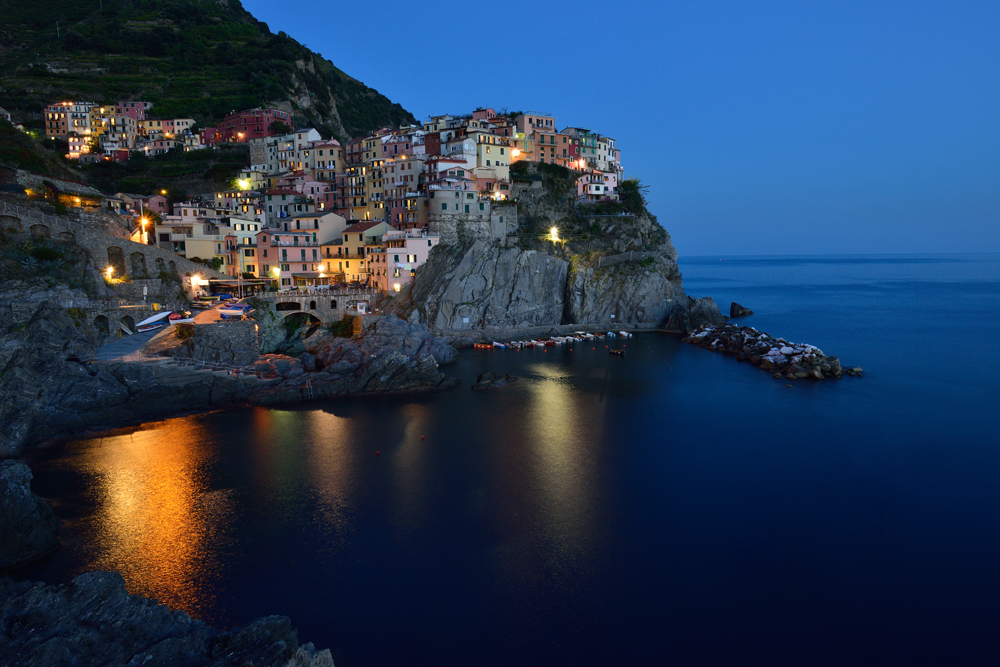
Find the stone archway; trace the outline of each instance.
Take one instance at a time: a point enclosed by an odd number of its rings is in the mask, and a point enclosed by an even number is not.
[[[50,231],[47,225],[36,224],[30,226],[29,230],[32,236],[36,237],[49,238],[50,236]]]
[[[124,254],[122,248],[116,246],[112,246],[107,248],[108,260],[108,265],[113,267],[113,277],[122,278],[127,277]]]
[[[103,334],[107,334],[109,330],[109,322],[108,318],[104,315],[98,315],[94,321],[94,326],[97,330],[99,332]]]
[[[21,221],[18,217],[7,215],[0,215],[0,230],[15,233],[23,231]]]
[[[59,241],[70,243],[75,242],[75,234],[70,231],[65,231],[58,233],[57,237]]]
[[[148,277],[148,273],[146,263],[146,259],[144,254],[138,251],[131,253],[130,257],[131,269],[132,269],[131,274],[134,278],[143,278]]]
[[[315,300],[311,300],[309,303],[309,309],[312,310],[316,310],[316,302]]]
[[[338,300],[335,299],[331,300],[331,309],[337,310],[337,301]]]
[[[132,334],[136,333],[135,320],[131,316],[126,315],[121,318],[119,323],[128,329],[128,331]]]
[[[280,311],[301,311],[301,304],[296,301],[283,301],[275,303],[275,310]]]
[[[168,263],[168,269],[172,274],[176,274],[177,273],[176,264],[173,260],[169,260]]]
[[[156,257],[155,262],[156,268],[158,273],[162,273],[167,271],[166,261],[161,257]]]

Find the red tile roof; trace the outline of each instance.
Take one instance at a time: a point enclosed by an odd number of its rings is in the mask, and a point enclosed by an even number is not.
[[[385,221],[375,220],[369,221],[362,221],[351,225],[344,230],[344,233],[357,233],[366,231],[371,228],[383,223]]]

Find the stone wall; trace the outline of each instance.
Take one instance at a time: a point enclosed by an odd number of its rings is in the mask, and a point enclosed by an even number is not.
[[[78,182],[55,178],[50,176],[45,176],[18,169],[16,179],[19,184],[26,188],[36,190],[40,190],[46,181],[51,183],[63,192],[83,195],[104,197],[101,192],[90,186]]]
[[[131,220],[118,215],[101,211],[82,211],[74,208],[72,214],[64,216],[49,215],[35,207],[2,200],[0,204],[0,229],[15,234],[21,233],[75,243],[87,250],[102,273],[106,266],[114,266],[114,276],[132,279],[156,278],[162,270],[178,275],[199,273],[206,277],[225,278],[222,274],[167,250],[129,240]]]
[[[505,241],[508,235],[516,234],[518,222],[516,204],[481,200],[477,198],[472,200],[458,199],[446,199],[447,203],[457,203],[463,207],[468,203],[471,212],[457,211],[435,211],[434,207],[438,200],[431,204],[431,209],[428,215],[429,232],[440,234],[442,244],[461,244],[481,240]],[[480,203],[485,205],[484,210],[479,210]],[[437,191],[439,194],[446,191]]]

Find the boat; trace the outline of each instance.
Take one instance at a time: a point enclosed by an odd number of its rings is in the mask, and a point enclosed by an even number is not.
[[[492,349],[493,346],[491,344],[479,343],[474,343],[473,347],[477,349]]]
[[[255,311],[249,309],[226,307],[222,307],[218,309],[218,313],[225,319],[234,318],[240,318],[248,315]]]
[[[616,356],[624,356],[625,352],[624,350],[609,350],[609,354]]]
[[[633,335],[625,331],[620,331],[619,334],[623,336],[629,338]]]
[[[492,344],[494,348],[506,348],[507,346],[502,343],[494,341]]]
[[[136,326],[136,332],[141,333],[155,330],[161,328],[169,323],[169,316],[172,311],[167,311],[165,312],[156,314],[140,322]]]

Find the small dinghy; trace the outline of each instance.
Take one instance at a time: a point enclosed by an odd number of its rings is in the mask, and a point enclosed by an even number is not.
[[[166,311],[168,312],[159,313],[140,322],[136,326],[136,332],[141,333],[158,329],[169,323],[169,317],[172,311]]]

